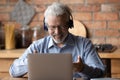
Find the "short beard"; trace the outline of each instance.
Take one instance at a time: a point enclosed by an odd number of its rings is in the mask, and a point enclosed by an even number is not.
[[[52,36],[53,41],[57,44],[62,43],[64,42],[68,34],[67,34],[61,39],[63,40],[59,40],[59,41],[54,39]]]

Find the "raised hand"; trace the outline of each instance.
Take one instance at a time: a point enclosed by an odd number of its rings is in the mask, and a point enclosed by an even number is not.
[[[34,50],[33,53],[36,54],[37,52],[37,50]]]
[[[79,55],[77,61],[78,62],[73,63],[73,72],[81,72],[82,71],[84,66],[82,61]]]

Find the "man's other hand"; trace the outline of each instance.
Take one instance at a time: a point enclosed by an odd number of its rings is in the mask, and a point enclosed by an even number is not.
[[[77,62],[73,63],[73,72],[81,72],[82,71],[84,66],[82,61],[79,55],[78,58]]]

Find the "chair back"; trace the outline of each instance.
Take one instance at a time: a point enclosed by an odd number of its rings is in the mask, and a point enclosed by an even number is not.
[[[74,28],[70,28],[69,31],[71,33],[77,36],[87,37],[86,36],[86,29],[84,25],[79,21],[77,20],[73,20],[74,24]]]

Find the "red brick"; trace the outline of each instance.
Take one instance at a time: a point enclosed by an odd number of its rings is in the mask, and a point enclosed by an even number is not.
[[[58,0],[34,0],[34,4],[36,5],[40,5],[43,4],[41,5],[46,4],[52,4],[54,2],[58,2]]]
[[[111,21],[113,22],[108,22],[108,28],[113,29],[120,29],[120,21]]]
[[[107,2],[107,0],[87,0],[87,3],[90,4],[102,4]]]
[[[14,2],[14,4],[18,2],[20,0],[9,0],[10,5],[12,3],[13,4]]]
[[[9,14],[5,13],[0,13],[0,20],[2,21],[6,21],[10,20]]]
[[[0,4],[2,4],[2,5],[7,3],[7,0],[0,0]]]
[[[87,29],[87,37],[91,39],[93,43],[110,43],[114,44],[118,46],[120,46],[120,25],[119,27],[120,23],[120,8],[119,6],[120,0],[32,0],[34,4],[37,14],[33,19],[29,25],[30,27],[34,27],[38,24],[40,24],[41,28],[43,28],[43,24],[44,14],[43,14],[45,10],[48,5],[54,2],[61,2],[66,4],[72,8],[74,18],[82,21],[85,25]],[[0,0],[0,20],[2,20],[4,24],[10,22],[9,15],[9,14],[12,10],[14,6],[18,1],[18,0]],[[24,0],[31,4],[32,3],[31,0]],[[17,27],[21,27],[20,23],[16,24]],[[6,1],[9,1],[9,5],[8,6],[8,2]],[[99,6],[103,5],[102,6],[102,7]],[[43,33],[42,35],[44,35]],[[101,10],[103,11],[100,11]],[[109,30],[106,30],[107,29]]]
[[[78,3],[83,4],[84,2],[84,0],[60,0],[60,2],[67,4],[80,4]]]
[[[17,29],[19,29],[21,26],[22,28],[21,24],[16,22],[17,23],[14,23]]]
[[[38,21],[39,19],[39,14],[37,12],[32,19],[32,21]]]
[[[14,5],[14,7],[19,0],[7,0],[9,4],[10,5]],[[29,5],[34,4],[34,0],[22,0],[24,1],[28,4],[31,4]]]
[[[120,4],[102,4],[101,10],[106,12],[109,11],[119,11],[120,9]]]
[[[44,12],[46,8],[46,6],[44,5],[36,5],[35,8],[36,12]]]
[[[119,16],[117,12],[110,12],[112,13],[108,12],[96,12],[98,13],[94,13],[94,20],[118,20],[119,18]]]
[[[44,19],[44,14],[43,13],[39,13],[39,21],[43,21]]]
[[[106,29],[106,22],[104,21],[90,21],[88,22],[84,22],[85,26],[89,29]]]
[[[95,34],[93,34],[97,37],[119,37],[120,35],[120,34],[119,30],[95,30]]]
[[[104,44],[105,42],[105,38],[101,37],[103,38],[93,38],[90,40],[94,43],[92,44]]]
[[[85,5],[87,6],[83,5],[78,5],[80,4],[76,5],[72,5],[70,6],[73,11],[77,11],[80,12],[78,11],[87,12],[91,12],[94,11],[92,12],[99,11],[100,11],[100,5]]]
[[[11,12],[13,9],[13,7],[11,6],[0,6],[0,13],[9,12]]]
[[[120,0],[107,0],[107,3],[120,3]]]
[[[84,12],[86,13],[82,12],[84,13],[80,12],[82,13],[73,13],[74,18],[78,20],[92,20],[92,14],[90,13]]]
[[[113,37],[111,38],[107,38],[106,41],[107,43],[111,43],[113,45],[117,45],[115,46],[120,45],[120,38]]]
[[[42,26],[40,25],[43,24],[42,22],[38,21],[34,21],[29,24],[31,26],[29,27],[34,27],[38,25]]]

